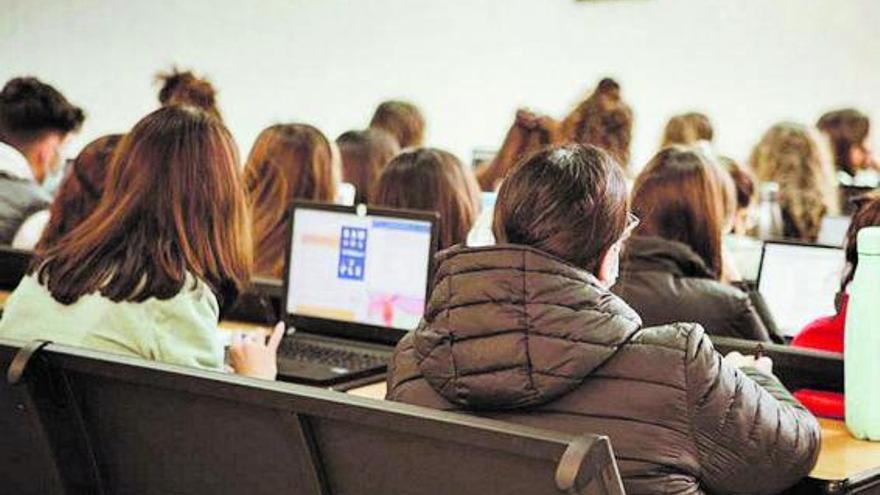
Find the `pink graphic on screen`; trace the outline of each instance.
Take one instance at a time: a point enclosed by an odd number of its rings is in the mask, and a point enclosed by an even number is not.
[[[380,319],[385,326],[392,327],[399,326],[401,321],[410,322],[421,317],[424,309],[424,298],[408,297],[392,294],[371,294],[368,307],[368,313],[370,320],[375,321]]]

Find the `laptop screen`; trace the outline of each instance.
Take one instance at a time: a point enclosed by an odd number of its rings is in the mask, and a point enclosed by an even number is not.
[[[847,231],[851,222],[851,218],[847,216],[827,216],[823,218],[817,243],[832,246],[844,246]]]
[[[389,215],[360,214],[350,211],[296,206],[293,215],[292,241],[288,266],[288,283],[285,305],[287,314],[401,330],[412,330],[418,325],[424,311],[433,241],[433,221]]]
[[[840,281],[845,260],[843,249],[834,247],[769,242],[765,244],[758,281],[758,288],[779,328],[784,335],[793,337],[808,324],[817,318],[835,314],[834,300],[839,288]]]

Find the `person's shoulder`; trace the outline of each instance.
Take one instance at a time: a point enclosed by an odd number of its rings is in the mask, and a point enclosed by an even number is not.
[[[691,323],[682,322],[644,328],[639,331],[627,344],[633,346],[649,346],[677,351],[684,353],[692,352],[697,344],[705,338],[705,332],[702,326],[696,323]]]

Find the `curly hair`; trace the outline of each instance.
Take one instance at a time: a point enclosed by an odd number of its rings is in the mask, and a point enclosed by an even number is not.
[[[836,214],[838,210],[837,187],[830,165],[814,133],[803,125],[791,123],[781,123],[769,128],[753,151],[750,158],[750,164],[759,181],[778,183],[780,191],[780,203],[785,221],[785,236],[812,242],[816,242],[823,217],[828,214]]]
[[[82,109],[70,103],[58,90],[34,77],[20,77],[9,80],[0,91],[0,138],[13,144],[27,144],[48,130],[54,130],[65,134],[79,129],[85,119],[85,115]]]
[[[562,122],[560,133],[563,141],[597,146],[606,150],[627,170],[629,163],[633,121],[633,111],[621,98],[620,85],[612,79],[606,78],[600,81],[596,90],[573,110]]]

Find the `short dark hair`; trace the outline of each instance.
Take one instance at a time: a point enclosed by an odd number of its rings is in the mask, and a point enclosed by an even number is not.
[[[55,88],[33,77],[20,77],[9,80],[0,92],[0,138],[13,144],[27,144],[40,136],[44,132],[54,130],[65,134],[79,129],[85,117],[83,110],[72,104]]]
[[[624,234],[629,212],[626,181],[621,166],[610,153],[593,145],[569,144],[545,149],[533,155],[520,164],[503,183],[496,202],[493,231],[498,242],[531,246],[558,257],[596,275],[603,256]]]

